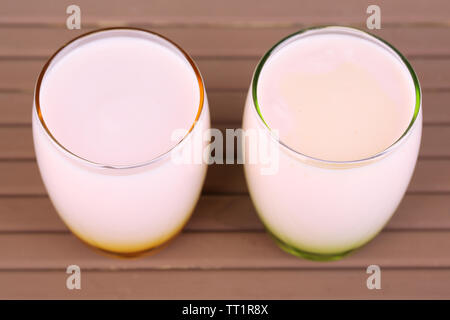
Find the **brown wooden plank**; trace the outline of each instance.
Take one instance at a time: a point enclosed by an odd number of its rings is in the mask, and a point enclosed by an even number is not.
[[[241,124],[246,99],[248,90],[244,89],[240,91],[222,91],[208,90],[207,94],[210,111],[210,114],[212,123],[232,123]]]
[[[447,125],[443,126],[424,126],[423,131],[421,148],[419,156],[430,157],[450,157],[450,126]]]
[[[70,233],[0,234],[0,269],[10,270],[15,269],[27,270],[34,269],[64,269],[72,263],[86,269],[226,269],[310,268],[349,268],[366,267],[371,264],[375,264],[386,267],[407,268],[450,268],[450,231],[402,231],[400,232],[383,232],[367,245],[344,259],[328,263],[318,262],[301,259],[286,253],[277,247],[268,234],[261,232],[218,232],[181,233],[171,244],[156,254],[138,259],[114,259],[89,248]]]
[[[450,195],[433,195],[407,194],[404,198],[390,221],[386,227],[391,230],[397,229],[395,230],[401,229],[405,230],[410,229],[445,229],[450,227],[450,221],[449,217],[450,209]]]
[[[45,191],[37,168],[36,161],[6,161],[0,162],[0,195],[44,195]],[[419,159],[415,172],[408,190],[410,192],[450,192],[450,160],[444,159]],[[212,165],[208,168],[208,172],[203,191],[206,193],[227,193],[238,194],[247,192],[242,165]]]
[[[150,24],[227,24],[264,25],[277,23],[283,25],[295,23],[305,24],[341,23],[364,23],[367,18],[366,10],[371,1],[348,0],[337,5],[333,0],[324,1],[306,0],[301,1],[289,0],[280,1],[275,5],[271,3],[262,4],[256,0],[241,1],[231,0],[224,2],[201,0],[186,2],[179,0],[169,2],[162,0],[147,1],[141,0],[130,0],[125,4],[117,0],[109,1],[105,0],[101,1],[78,0],[77,5],[81,6],[83,23],[90,24],[124,24],[128,22]],[[67,17],[65,8],[74,1],[62,0],[56,3],[50,0],[35,2],[26,2],[14,0],[3,0],[0,9],[0,23],[17,24],[25,24],[48,23],[63,25]],[[416,1],[402,0],[391,1],[387,0],[380,0],[376,2],[382,9],[382,18],[385,23],[414,22],[429,23],[448,22],[449,3],[445,0]]]
[[[450,162],[449,160],[423,160],[418,162],[408,190],[414,192],[450,192],[450,169],[448,166]]]
[[[31,127],[0,127],[0,160],[5,159],[35,159],[34,147],[33,145]],[[450,157],[450,125],[438,126],[424,126],[422,141],[422,147],[420,151],[420,157]],[[219,125],[215,126],[213,123],[213,127],[220,129],[224,134],[225,128],[229,128],[233,129],[241,126],[239,124]]]
[[[446,92],[427,92],[426,89],[423,93],[423,118],[425,123],[450,123],[450,109],[448,103],[445,102],[450,100],[450,91]]]
[[[260,57],[274,44],[284,37],[299,30],[299,27],[263,28],[236,27],[232,28],[209,28],[192,26],[194,27],[155,27],[150,30],[163,34],[181,45],[187,52],[196,57],[214,56],[227,57],[239,56]],[[48,57],[62,45],[73,38],[87,32],[94,30],[93,28],[84,28],[80,30],[69,30],[64,27],[53,28],[43,27],[0,27],[0,57]],[[450,55],[450,42],[442,40],[450,38],[450,28],[441,26],[434,27],[424,26],[392,26],[373,31],[378,35],[391,43],[407,56],[423,56]]]
[[[184,230],[188,232],[207,231],[263,231],[264,229],[257,215],[248,195],[203,195],[200,199],[193,215]],[[59,218],[48,197],[0,197],[0,232],[68,232],[68,230]],[[446,194],[437,195],[415,194],[407,194],[385,230],[439,230],[450,229],[450,221],[449,217],[450,207],[450,195]]]
[[[33,97],[32,93],[16,93],[0,92],[0,124],[30,124],[31,120]]]
[[[246,90],[250,84],[251,77],[258,60],[253,58],[233,59],[201,58],[196,59],[201,72],[204,77],[207,90],[214,89],[235,89]],[[35,60],[7,59],[5,60],[0,60],[0,90],[16,90],[29,92],[33,91],[36,78],[45,61],[41,59]],[[415,58],[410,60],[417,73],[424,89],[446,89],[450,88],[450,59],[438,58],[440,59],[431,59]]]
[[[247,94],[246,90],[236,91],[222,91],[208,90],[208,97],[212,123],[241,123],[245,99]],[[0,92],[0,125],[5,124],[31,124],[31,119],[32,93]],[[450,108],[448,104],[450,100],[450,91],[432,92],[434,91],[425,91],[423,97],[424,119],[425,124],[450,124]]]
[[[115,272],[81,271],[81,290],[67,290],[65,284],[68,275],[63,271],[29,272],[13,271],[0,272],[0,299],[201,299],[368,299],[450,299],[450,269],[431,270],[427,269],[409,270],[385,269],[381,268],[381,290],[367,290],[366,283],[368,275],[364,268],[347,270],[269,270],[180,270],[176,271],[154,270],[140,270]]]
[[[7,159],[30,158],[35,158],[34,151],[32,132],[31,127],[0,127],[0,159]]]

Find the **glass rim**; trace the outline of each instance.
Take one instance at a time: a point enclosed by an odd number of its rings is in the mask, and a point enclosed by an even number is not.
[[[306,160],[317,164],[320,166],[327,166],[344,167],[361,165],[376,160],[393,151],[406,137],[411,131],[411,129],[415,123],[421,109],[422,103],[422,96],[421,87],[417,76],[414,70],[406,58],[392,45],[383,39],[373,34],[360,29],[353,27],[333,25],[326,25],[322,26],[318,26],[302,29],[283,38],[270,48],[259,61],[252,78],[252,84],[251,93],[254,107],[264,128],[269,131],[269,135],[283,148]],[[413,116],[408,126],[400,137],[385,149],[368,157],[354,160],[327,160],[307,155],[291,147],[276,137],[269,126],[265,121],[259,106],[257,92],[259,77],[268,58],[276,53],[277,48],[278,49],[289,40],[295,37],[310,31],[330,30],[334,29],[352,35],[359,33],[373,41],[377,45],[381,46],[385,50],[392,50],[391,54],[396,55],[407,69],[410,75],[414,85],[415,101]]]
[[[189,137],[190,137],[204,111],[205,97],[205,88],[203,79],[199,70],[195,63],[188,53],[183,49],[177,43],[158,33],[141,28],[131,27],[108,27],[94,30],[80,35],[72,39],[64,44],[50,56],[42,68],[37,79],[34,92],[34,106],[40,125],[51,140],[56,146],[60,150],[76,160],[80,161],[86,165],[97,168],[112,169],[131,169],[143,167],[156,163],[165,158]],[[135,164],[126,165],[110,164],[105,164],[93,161],[74,153],[57,140],[53,135],[47,125],[42,114],[40,103],[40,92],[43,79],[47,71],[54,60],[60,53],[70,45],[80,40],[96,34],[109,32],[111,31],[119,31],[142,32],[160,39],[166,42],[181,54],[184,59],[188,62],[194,73],[199,87],[199,106],[194,120],[184,137],[166,151],[159,155],[151,159]]]

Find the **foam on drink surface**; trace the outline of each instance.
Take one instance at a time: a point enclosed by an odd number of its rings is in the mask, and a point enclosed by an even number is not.
[[[260,74],[257,90],[258,100],[262,116],[270,128],[278,130],[280,140],[293,149],[309,156],[325,160],[340,161],[358,160],[372,156],[392,145],[406,130],[413,116],[415,101],[414,85],[408,70],[401,62],[388,52],[377,45],[366,40],[349,35],[328,34],[308,37],[289,43],[270,56]]]
[[[178,140],[173,140],[171,136],[175,129],[189,130],[194,122],[198,111],[200,95],[197,78],[191,67],[180,54],[158,43],[132,36],[114,36],[85,43],[60,58],[47,72],[43,80],[40,95],[40,104],[44,120],[53,136],[66,148],[77,155],[94,162],[117,165],[131,165],[148,161],[164,153],[177,144]]]

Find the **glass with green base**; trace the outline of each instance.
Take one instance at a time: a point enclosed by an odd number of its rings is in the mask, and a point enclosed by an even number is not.
[[[255,69],[246,102],[243,121],[243,130],[246,135],[242,145],[245,157],[244,168],[249,193],[258,214],[268,232],[279,246],[288,253],[311,260],[330,261],[341,259],[373,239],[384,227],[396,210],[406,191],[414,170],[418,155],[422,129],[421,89],[417,77],[407,60],[392,46],[383,40],[358,29],[335,26],[328,26],[303,30],[289,36],[279,42],[264,55]],[[410,79],[414,103],[411,107],[412,113],[409,125],[402,135],[388,147],[377,153],[364,158],[348,161],[336,161],[320,159],[301,152],[278,137],[275,130],[268,124],[259,100],[258,82],[262,72],[267,65],[284,47],[294,42],[318,35],[329,35],[340,34],[371,42],[380,48],[403,65]],[[264,162],[261,159],[261,145],[266,149]],[[246,134],[254,130],[257,134]],[[273,169],[265,172],[269,166]]]

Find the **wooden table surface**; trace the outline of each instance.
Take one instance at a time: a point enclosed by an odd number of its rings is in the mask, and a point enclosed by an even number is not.
[[[321,263],[296,258],[281,251],[263,230],[248,195],[241,165],[210,166],[202,196],[188,226],[167,248],[155,255],[132,260],[114,259],[95,253],[75,238],[61,222],[47,196],[37,168],[33,149],[30,125],[34,82],[45,60],[63,43],[80,34],[103,26],[138,26],[159,32],[176,41],[193,56],[204,76],[214,128],[235,128],[240,126],[245,97],[254,67],[263,53],[280,38],[302,28],[322,24],[340,24],[365,28],[366,8],[372,1],[349,0],[345,1],[288,0],[280,1],[237,0],[219,1],[204,0],[186,1],[93,1],[89,0],[37,1],[2,0],[0,4],[0,298],[207,298],[229,299],[252,298],[261,299],[338,298],[450,298],[450,0],[421,1],[417,0],[375,1],[381,7],[382,29],[374,32],[389,41],[407,56],[418,74],[423,90],[424,126],[422,145],[416,171],[405,198],[391,221],[375,240],[347,258],[337,262]],[[82,30],[66,30],[66,6],[73,3],[79,5],[82,13]],[[72,264],[80,265],[82,272],[82,289],[69,291],[66,287],[66,267]],[[369,264],[378,264],[382,271],[382,290],[368,290],[366,269]]]

